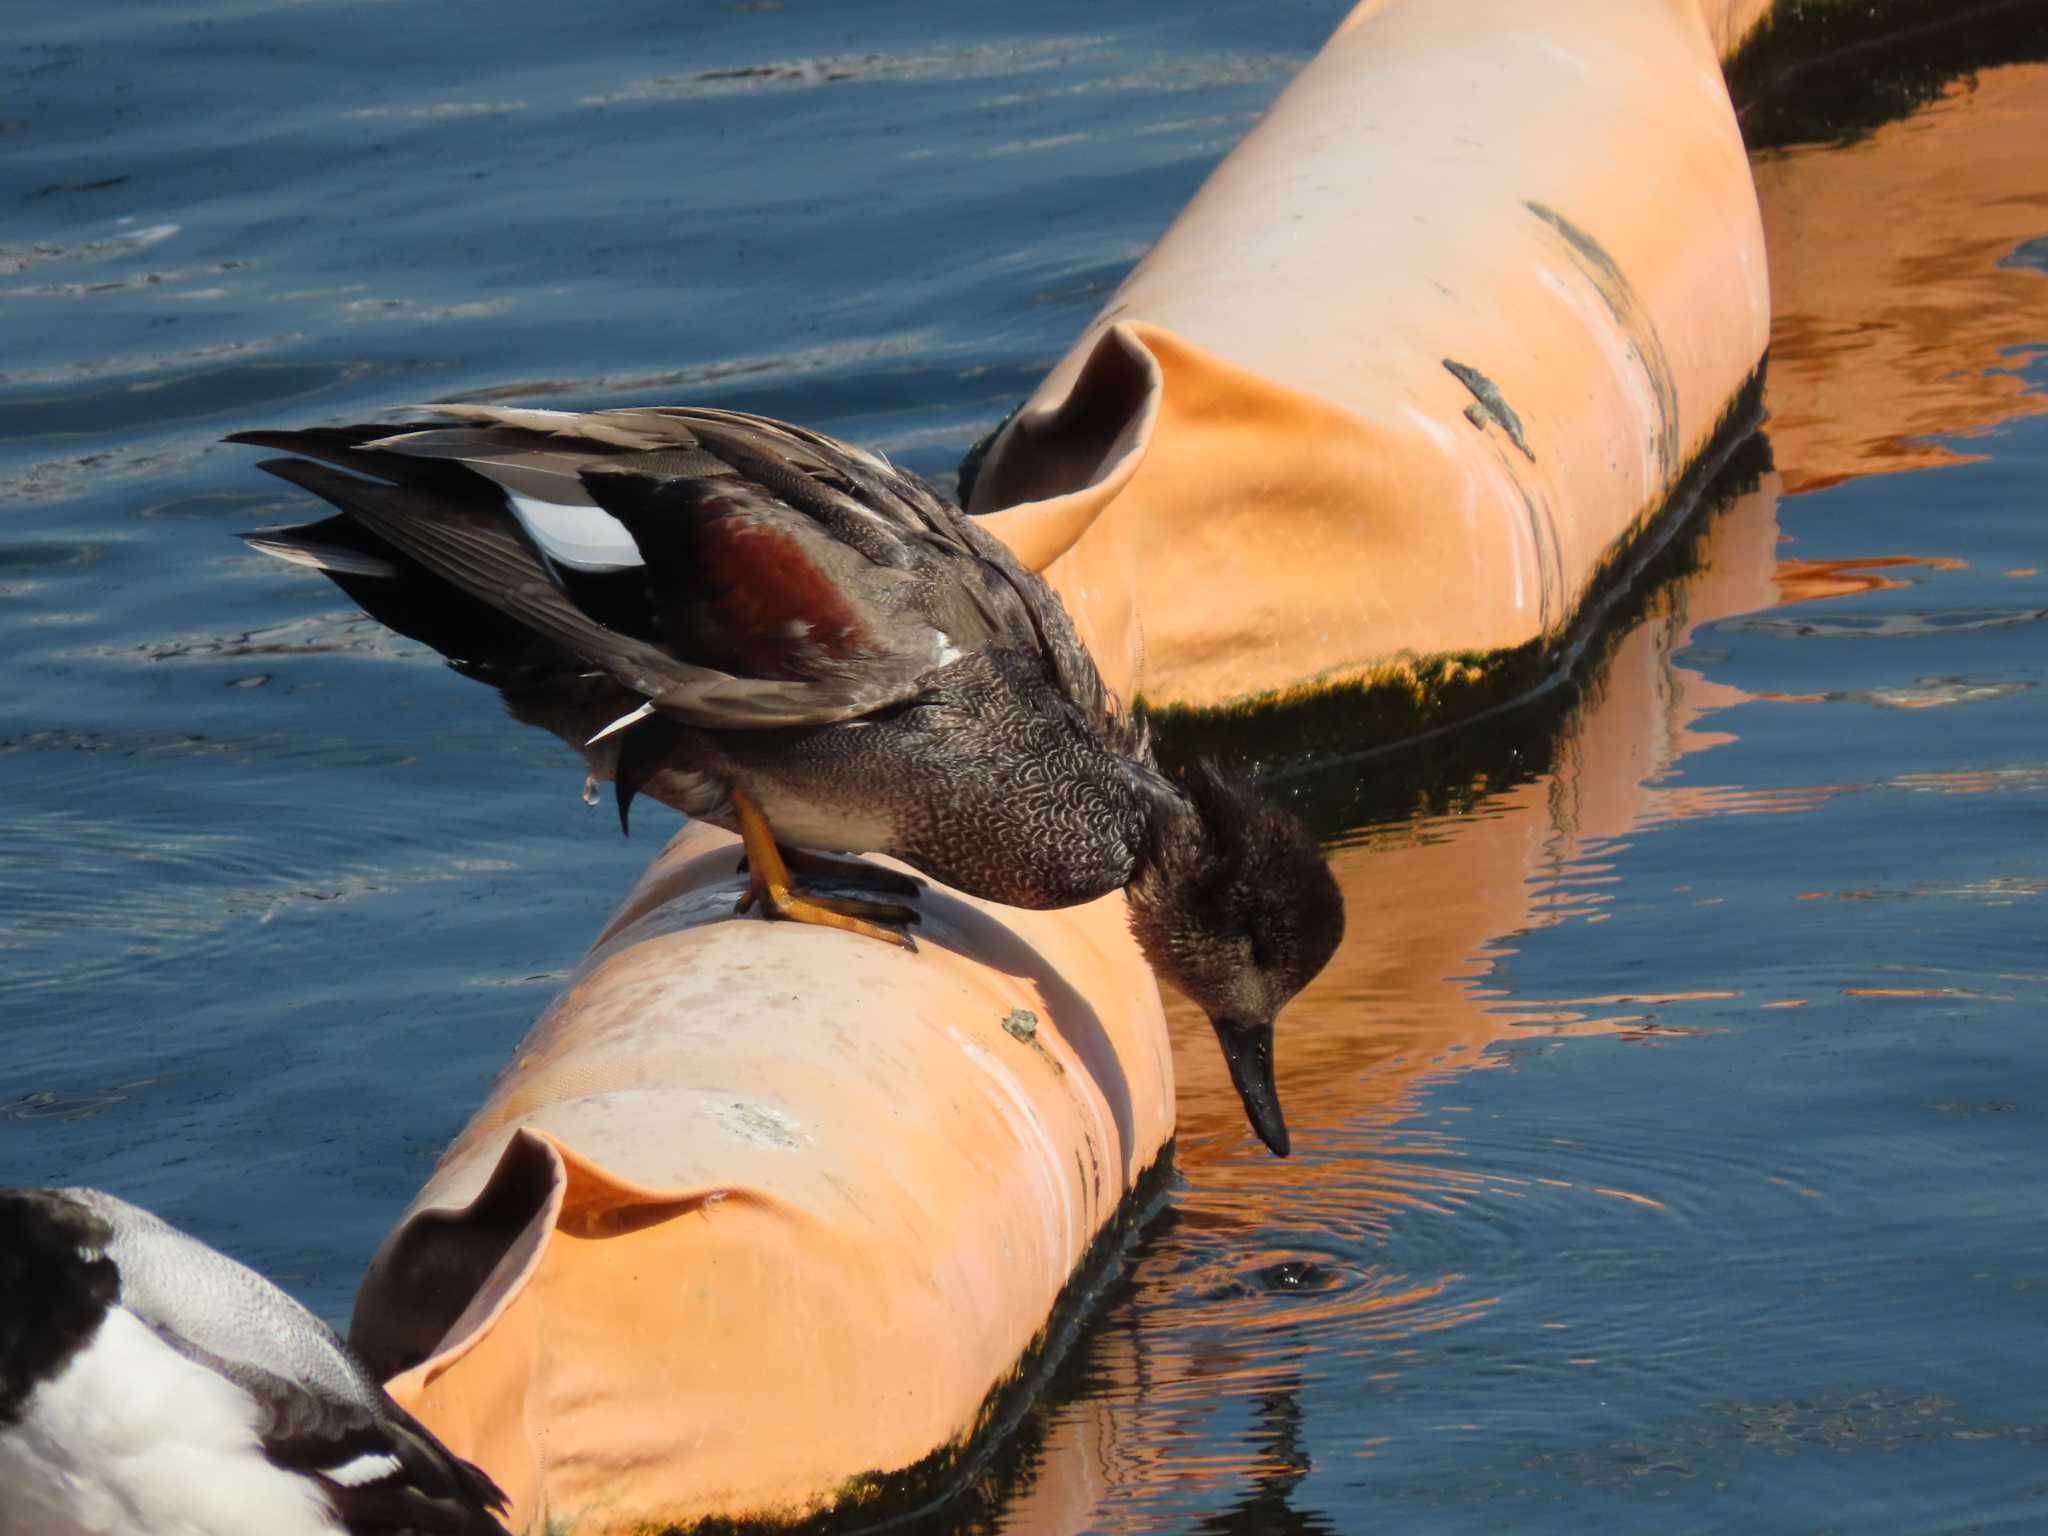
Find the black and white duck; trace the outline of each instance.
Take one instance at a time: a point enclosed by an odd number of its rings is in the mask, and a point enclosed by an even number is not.
[[[481,1470],[455,1457],[384,1392],[332,1331],[268,1280],[136,1206],[94,1189],[0,1189],[0,1532],[23,1536],[500,1536],[504,1496]]]
[[[1207,1011],[1254,1130],[1280,1156],[1290,1148],[1273,1078],[1273,1022],[1281,1007],[1327,963],[1343,932],[1342,895],[1306,828],[1209,763],[1172,777],[1157,769],[1143,724],[1116,706],[1055,592],[1002,544],[918,478],[859,448],[768,418],[708,409],[650,408],[582,413],[445,405],[440,422],[238,434],[230,439],[300,454],[261,466],[341,509],[322,522],[250,535],[254,547],[324,572],[378,620],[437,649],[465,674],[498,686],[514,714],[582,746],[593,779],[614,781],[622,823],[636,793],[740,833],[750,865],[747,905],[909,946],[907,906],[797,893],[787,869],[835,852],[883,852],[975,897],[1034,909],[1071,905],[1124,889],[1147,962]]]

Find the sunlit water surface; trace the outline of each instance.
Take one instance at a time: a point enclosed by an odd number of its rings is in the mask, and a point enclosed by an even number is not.
[[[1409,773],[1420,813],[1349,829],[1336,856],[1353,914],[1345,950],[1287,1021],[1281,1061],[1299,1152],[1284,1165],[1252,1150],[1199,1018],[1180,1010],[1181,1180],[984,1486],[926,1523],[936,1532],[2028,1529],[2048,1518],[2048,1241],[2040,1179],[2048,1160],[2048,702],[2040,688],[2048,597],[2048,208],[2018,146],[2048,144],[2048,70],[2001,68],[1863,143],[1760,160],[1778,311],[1769,469],[1749,461],[1565,699],[1488,726],[1487,767],[1432,781],[1397,757],[1325,766],[1284,786],[1322,805]],[[0,1181],[110,1185],[260,1266],[339,1322],[369,1253],[655,844],[621,841],[558,743],[513,729],[492,697],[355,615],[324,582],[249,554],[230,535],[299,509],[218,437],[238,427],[386,417],[424,398],[591,405],[690,398],[791,417],[875,445],[940,478],[1032,383],[1336,19],[1331,4],[1080,6],[398,5],[196,1],[39,7],[13,18],[0,60],[0,819]]]

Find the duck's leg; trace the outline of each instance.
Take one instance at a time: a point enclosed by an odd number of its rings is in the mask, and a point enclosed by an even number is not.
[[[882,922],[908,924],[920,921],[920,914],[913,909],[892,903],[876,902],[854,897],[831,896],[814,893],[800,896],[792,895],[793,900],[852,917],[869,918]],[[751,884],[735,904],[735,913],[743,913],[751,909],[762,896],[763,884]]]
[[[832,857],[777,842],[777,847],[789,872],[819,879],[828,879],[904,896],[915,896],[923,890],[923,883],[912,876],[858,859]],[[739,872],[747,873],[751,866],[748,858],[743,856],[738,866]]]
[[[892,904],[868,902],[855,899],[799,895],[793,889],[783,855],[761,808],[745,791],[734,788],[731,799],[749,864],[749,885],[734,909],[743,913],[758,902],[765,912],[796,921],[846,930],[914,950],[916,945],[909,935],[868,920],[911,923],[918,917],[912,909]]]

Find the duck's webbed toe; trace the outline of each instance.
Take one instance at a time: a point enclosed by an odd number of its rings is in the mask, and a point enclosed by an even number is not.
[[[909,925],[919,920],[919,914],[911,907],[856,898],[801,894],[795,889],[784,854],[757,802],[743,790],[733,790],[732,807],[744,842],[749,883],[736,904],[735,911],[743,913],[758,905],[764,914],[852,932],[915,951],[917,946],[903,927],[886,927],[881,924]],[[851,862],[807,856],[837,873]],[[893,872],[876,869],[871,872],[886,876]]]
[[[862,889],[910,897],[921,895],[926,883],[913,876],[856,858],[837,858],[778,843],[778,850],[788,871],[815,879],[847,884]],[[750,860],[743,855],[737,867],[739,873],[749,872]]]
[[[758,903],[766,914],[799,922],[842,929],[916,951],[916,943],[902,927],[888,927],[883,924],[909,925],[921,920],[917,910],[894,903],[872,902],[860,898],[802,894],[786,883],[755,875],[735,906],[736,912],[746,912]]]

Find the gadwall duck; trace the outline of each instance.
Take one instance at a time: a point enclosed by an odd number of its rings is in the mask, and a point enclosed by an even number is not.
[[[1340,891],[1306,828],[1209,763],[1172,777],[1156,768],[1144,724],[1116,706],[1055,592],[972,519],[880,456],[784,422],[691,407],[571,412],[445,405],[441,422],[239,434],[229,439],[303,454],[261,466],[342,509],[323,522],[249,535],[255,548],[324,571],[376,619],[441,651],[461,672],[499,687],[515,714],[581,745],[593,779],[614,782],[622,823],[636,793],[740,833],[750,869],[747,906],[910,946],[903,905],[797,893],[787,873],[793,853],[884,852],[961,891],[1008,905],[1051,909],[1126,890],[1135,934],[1151,967],[1207,1011],[1254,1130],[1277,1155],[1290,1147],[1274,1084],[1272,1024],[1281,1007],[1330,959],[1344,926]]]
[[[505,1498],[484,1472],[452,1455],[384,1392],[331,1330],[266,1279],[136,1206],[97,1190],[0,1190],[0,1531],[105,1536],[288,1536],[507,1535],[494,1514]]]

